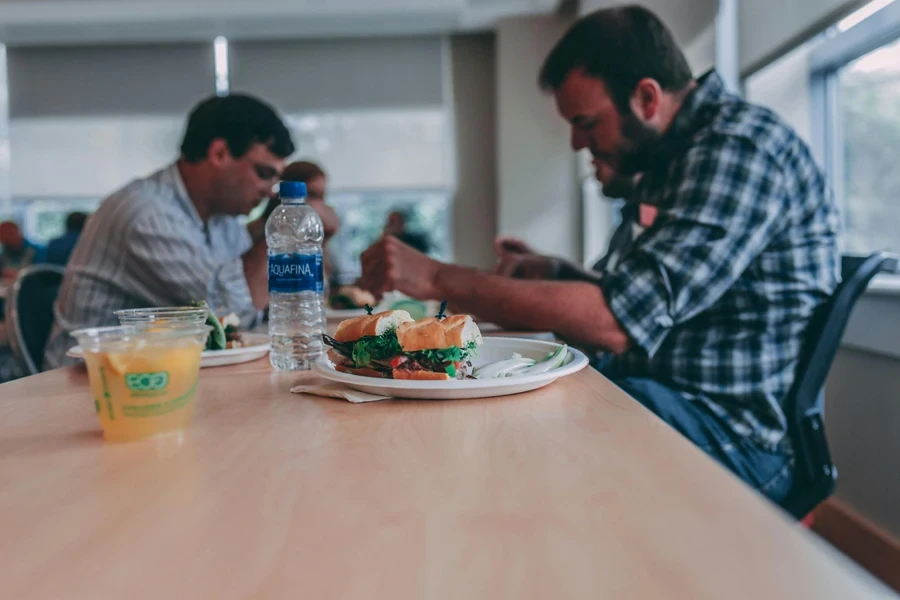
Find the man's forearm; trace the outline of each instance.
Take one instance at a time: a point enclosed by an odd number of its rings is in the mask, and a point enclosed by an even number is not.
[[[584,282],[517,280],[454,265],[441,265],[435,281],[442,299],[446,299],[454,307],[477,315],[504,327],[537,330],[552,330],[563,338],[586,346],[602,348],[617,353],[623,352],[629,346],[629,340],[609,309],[601,289],[596,285]]]
[[[598,285],[602,277],[599,273],[587,270],[573,262],[565,259],[554,257],[554,279],[561,281],[583,281]]]

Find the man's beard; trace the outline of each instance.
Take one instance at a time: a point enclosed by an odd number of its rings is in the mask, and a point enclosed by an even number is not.
[[[627,201],[634,193],[637,183],[637,177],[617,174],[614,178],[605,184],[601,183],[602,193],[604,197],[611,200],[622,199]]]
[[[637,186],[640,176],[647,168],[653,154],[657,149],[662,136],[659,132],[640,121],[632,112],[622,116],[622,132],[623,144],[618,156],[617,174],[608,182],[602,185],[602,191],[604,196],[611,199],[621,199],[628,200],[633,194]]]
[[[658,148],[662,135],[656,130],[644,124],[634,114],[630,112],[622,117],[622,130],[623,146],[619,158],[619,175],[631,177],[646,170],[654,153]]]

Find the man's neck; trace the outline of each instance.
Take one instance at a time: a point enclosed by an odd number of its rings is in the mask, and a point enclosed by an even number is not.
[[[692,80],[688,86],[683,90],[669,96],[670,101],[665,103],[663,110],[665,111],[663,120],[664,124],[661,129],[663,136],[667,133],[671,127],[674,121],[690,94],[697,88],[698,84],[696,80]]]
[[[178,170],[188,196],[189,201],[193,204],[201,221],[205,223],[209,218],[211,213],[209,200],[210,196],[208,186],[204,184],[205,179],[201,175],[199,171],[200,167],[188,162],[183,159],[179,159],[176,164]]]

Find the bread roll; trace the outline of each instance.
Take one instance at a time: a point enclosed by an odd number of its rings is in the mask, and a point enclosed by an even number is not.
[[[401,324],[414,321],[408,312],[401,310],[394,310],[345,320],[338,325],[334,338],[338,342],[348,342],[355,341],[363,337],[378,336],[391,329],[397,329]]]
[[[424,350],[444,349],[455,346],[463,348],[470,342],[474,342],[479,345],[482,343],[482,336],[478,327],[469,315],[454,315],[443,319],[438,319],[434,317],[403,323],[397,329],[397,335],[400,345],[404,352],[414,352]]]

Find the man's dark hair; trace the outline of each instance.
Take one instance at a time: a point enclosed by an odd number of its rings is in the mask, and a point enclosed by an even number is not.
[[[639,81],[645,78],[655,79],[664,91],[675,92],[683,91],[692,81],[692,73],[685,57],[668,28],[653,12],[641,6],[632,5],[598,10],[579,19],[556,45],[546,59],[539,75],[539,84],[545,91],[557,91],[572,71],[581,67],[589,75],[603,80],[620,112],[628,112],[630,99]]]
[[[71,212],[66,219],[65,226],[67,231],[82,231],[88,218],[87,214],[83,212]]]
[[[224,139],[232,155],[237,158],[242,157],[253,144],[262,143],[275,155],[281,158],[285,158],[294,152],[295,148],[288,130],[273,108],[259,99],[244,94],[234,94],[222,97],[214,96],[200,102],[190,113],[184,137],[181,146],[181,157],[190,162],[197,162],[206,158],[210,144],[216,139]]]

